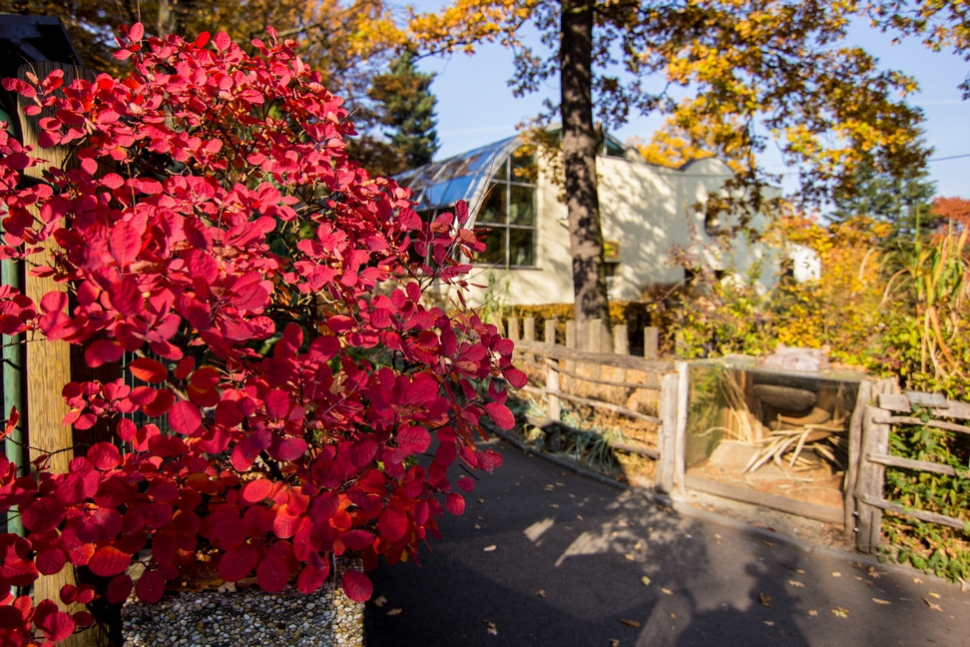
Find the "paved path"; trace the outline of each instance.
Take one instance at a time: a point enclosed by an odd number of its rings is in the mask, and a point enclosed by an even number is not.
[[[447,516],[441,523],[444,537],[422,552],[421,564],[382,565],[373,575],[377,603],[369,602],[365,618],[367,647],[669,646],[877,646],[970,645],[970,593],[914,571],[859,562],[858,557],[829,550],[811,551],[731,523],[662,509],[636,492],[617,489],[500,442],[505,465],[480,481],[462,517]]]

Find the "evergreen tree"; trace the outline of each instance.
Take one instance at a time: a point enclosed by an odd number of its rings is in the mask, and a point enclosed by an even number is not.
[[[896,235],[913,234],[918,219],[922,226],[929,226],[931,222],[932,199],[936,190],[935,183],[929,180],[925,166],[914,166],[907,169],[900,169],[903,173],[893,173],[877,170],[868,162],[858,166],[850,181],[845,182],[842,190],[833,196],[835,207],[829,216],[832,221],[843,222],[857,215],[867,216],[878,222],[886,222],[892,224]]]
[[[390,72],[375,76],[368,96],[378,104],[377,110],[380,122],[393,130],[383,132],[390,140],[392,146],[402,157],[406,168],[413,168],[430,162],[439,146],[437,137],[435,112],[436,98],[429,89],[435,74],[417,72],[414,63],[415,53],[406,50],[390,64]]]

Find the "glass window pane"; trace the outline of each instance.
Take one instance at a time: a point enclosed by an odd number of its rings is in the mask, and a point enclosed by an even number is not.
[[[476,236],[485,243],[486,249],[482,252],[478,254],[475,260],[476,263],[505,266],[506,264],[506,235],[507,229],[499,227],[495,228],[488,232],[485,232],[476,228]]]
[[[510,229],[510,265],[515,266],[532,266],[535,264],[534,251],[534,230],[530,229]]]
[[[520,148],[514,152],[511,157],[512,181],[534,184],[537,180],[537,167],[532,147],[526,146]]]
[[[531,187],[515,186],[510,186],[510,223],[516,225],[532,226],[535,222],[535,189]]]
[[[496,166],[495,171],[493,178],[497,180],[508,180],[507,167],[508,167],[507,158],[503,158],[500,162],[496,162]]]
[[[491,184],[488,190],[477,220],[483,223],[496,223],[503,224],[507,222],[506,213],[506,196],[507,186],[499,184]]]

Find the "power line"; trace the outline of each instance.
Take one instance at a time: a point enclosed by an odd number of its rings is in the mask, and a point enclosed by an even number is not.
[[[931,158],[926,161],[930,162],[934,162],[965,158],[970,157],[970,153],[964,154],[945,157],[937,158]]]

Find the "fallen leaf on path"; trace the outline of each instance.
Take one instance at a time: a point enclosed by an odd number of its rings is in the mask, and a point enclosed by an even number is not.
[[[402,613],[402,609],[400,608],[395,608],[388,611],[387,611],[386,615],[391,617],[396,616]]]
[[[676,618],[676,613],[672,612],[668,615],[672,618]]]
[[[638,540],[634,547],[634,550],[641,550],[644,548],[644,544],[642,540]]]
[[[546,596],[546,592],[544,589],[542,589],[536,592],[539,597],[545,598]]]
[[[928,592],[928,595],[936,599],[940,599],[941,598],[940,594],[939,594],[932,592]]]
[[[580,521],[583,521],[583,519],[582,515],[576,515],[576,519]]]
[[[617,639],[610,639],[610,647],[619,647],[621,642]]]
[[[765,625],[769,627],[773,627],[775,623],[773,622],[775,621],[763,621]]]
[[[625,559],[630,560],[628,561],[633,561],[635,560],[635,556],[633,554],[629,554],[629,553],[624,555]]]
[[[622,619],[621,617],[620,621],[624,624],[631,627],[638,628],[642,625],[639,621],[627,619]]]
[[[917,584],[921,584],[924,582],[919,578],[913,578],[913,583]]]
[[[766,546],[771,547],[775,546],[775,542],[773,542],[768,540],[762,539],[761,542],[762,543]]]
[[[922,598],[925,603],[933,610],[943,612],[942,608],[938,605],[930,601],[929,598],[923,597],[925,598]]]
[[[479,504],[483,504],[484,503],[484,499],[480,498],[476,500]]]
[[[760,593],[759,596],[760,602],[763,606],[770,607],[771,605],[771,597],[764,594],[765,593]]]
[[[664,594],[669,595],[673,595],[674,593],[670,589],[666,588],[661,588],[661,590]]]
[[[555,482],[555,485],[561,487],[565,487],[565,484],[561,482]]]
[[[842,573],[837,571],[835,571],[831,573],[832,577],[836,577],[837,578],[842,577]]]
[[[549,507],[553,509],[557,509],[560,507],[559,504],[550,504]]]
[[[798,581],[794,580],[788,580],[788,584],[793,587],[798,588],[804,588],[804,584]]]
[[[480,524],[476,524],[478,523],[474,524],[474,529],[479,530],[477,529],[481,529],[481,528]]]
[[[848,618],[848,610],[843,607],[837,607],[836,609],[832,609],[832,613],[838,617],[843,618]]]
[[[484,552],[491,552],[496,550],[498,546],[493,544],[485,547],[483,549]]]
[[[891,603],[890,601],[877,598],[872,598],[873,602],[877,604],[884,605],[890,605]]]
[[[378,607],[382,607],[386,604],[387,600],[385,596],[381,595],[374,600],[374,604]]]
[[[808,610],[808,615],[812,617],[816,617],[818,615],[818,611],[816,610]]]
[[[867,569],[867,574],[873,579],[877,579],[887,572],[882,571],[878,571],[875,567],[871,566]]]
[[[651,583],[651,579],[647,576],[643,576],[642,578],[641,576],[641,581],[644,586],[649,586]]]
[[[494,622],[483,620],[483,621],[487,626],[487,630],[488,634],[493,635],[497,635],[497,628]]]

